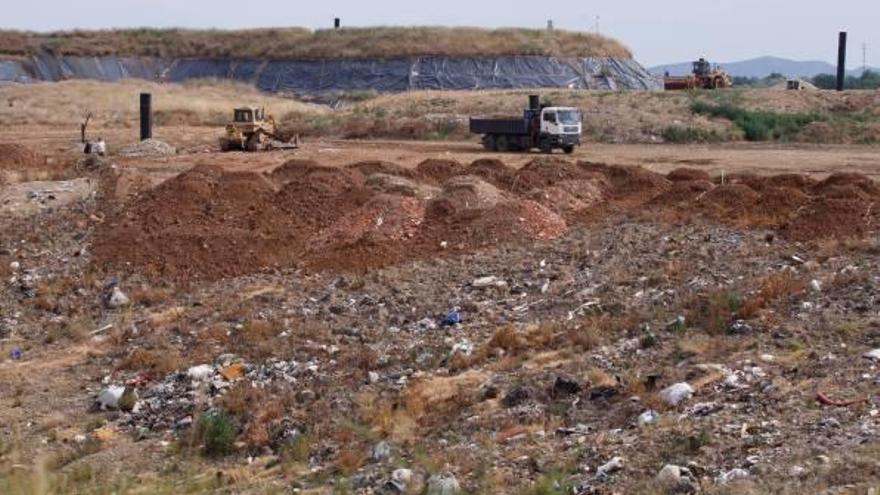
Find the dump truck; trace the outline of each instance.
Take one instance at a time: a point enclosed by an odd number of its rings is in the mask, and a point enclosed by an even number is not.
[[[498,151],[529,151],[538,149],[545,153],[551,153],[553,149],[561,149],[567,154],[571,154],[580,142],[582,131],[581,115],[578,109],[573,107],[542,106],[538,95],[530,95],[529,106],[525,109],[521,118],[470,118],[470,133],[482,134],[482,144],[487,150]]]
[[[692,73],[685,76],[670,76],[667,74],[664,78],[664,86],[666,90],[718,89],[728,88],[733,85],[732,80],[729,75],[718,66],[713,66],[705,58],[701,58],[693,63]]]
[[[297,140],[291,141],[279,138],[275,120],[271,115],[267,116],[263,107],[247,106],[233,109],[233,121],[226,126],[225,133],[219,140],[221,151],[241,150],[250,152],[277,149],[294,149],[298,147]]]

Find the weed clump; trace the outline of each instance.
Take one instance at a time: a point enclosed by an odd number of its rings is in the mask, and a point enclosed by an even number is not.
[[[198,421],[197,430],[197,437],[204,446],[204,451],[205,455],[213,457],[219,457],[227,455],[234,451],[234,444],[236,437],[236,428],[230,416],[221,411],[213,411],[202,414]]]

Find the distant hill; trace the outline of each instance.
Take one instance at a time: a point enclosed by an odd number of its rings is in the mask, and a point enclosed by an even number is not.
[[[734,77],[753,77],[762,78],[774,73],[779,73],[791,77],[812,77],[819,74],[831,74],[836,73],[836,66],[830,63],[822,61],[798,61],[768,56],[743,61],[723,63],[719,64]],[[683,75],[691,72],[692,62],[680,63],[656,66],[649,69],[653,73],[661,75],[668,71],[672,75]],[[850,75],[861,75],[862,68],[849,71]]]

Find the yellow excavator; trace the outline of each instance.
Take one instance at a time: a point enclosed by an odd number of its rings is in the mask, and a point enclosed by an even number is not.
[[[295,137],[292,141],[279,138],[275,120],[271,115],[267,116],[264,108],[251,106],[234,108],[232,122],[226,126],[225,134],[219,140],[221,150],[225,152],[236,150],[252,152],[281,149],[298,149],[298,141]]]

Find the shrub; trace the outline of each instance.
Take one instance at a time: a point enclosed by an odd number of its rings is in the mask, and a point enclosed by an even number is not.
[[[198,437],[204,445],[204,453],[209,456],[222,456],[233,452],[236,435],[236,429],[230,417],[225,413],[221,411],[203,413],[198,421],[197,432]]]
[[[662,136],[665,142],[682,144],[689,143],[715,143],[725,140],[717,131],[691,127],[671,126],[663,129]]]
[[[825,120],[825,117],[817,113],[780,113],[768,111],[754,111],[745,109],[729,103],[722,103],[715,105],[701,101],[694,101],[690,107],[693,113],[716,118],[724,118],[734,123],[744,134],[747,141],[792,141],[804,127],[814,122]]]

